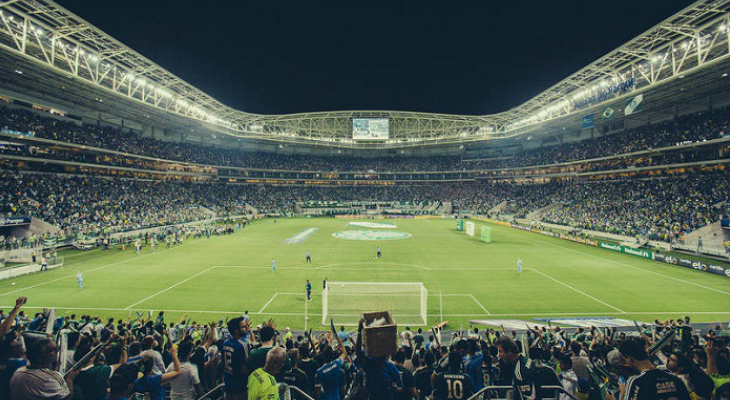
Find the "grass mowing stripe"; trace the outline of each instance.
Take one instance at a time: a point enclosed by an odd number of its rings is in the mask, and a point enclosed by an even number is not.
[[[530,238],[531,241],[547,245],[561,248],[573,252],[612,263],[621,266],[632,269],[637,270],[656,275],[679,282],[680,282],[730,296],[730,292],[726,292],[721,290],[685,280],[664,274],[637,267],[627,264],[615,261],[599,256],[552,243],[537,240]]]
[[[175,284],[167,288],[157,292],[131,305],[124,309],[128,310],[135,306],[140,304],[161,294],[166,292],[205,273],[213,269],[215,267],[210,267],[206,269]]]
[[[627,313],[626,312],[599,299],[567,284],[540,271],[536,269],[531,267],[530,270],[536,272],[542,276],[547,278],[566,287],[575,291],[599,303],[618,311],[623,314]]]
[[[3,296],[31,289],[42,286],[62,280],[77,277],[73,274],[51,280],[42,282],[38,284],[14,290],[8,292],[0,293],[0,296]],[[111,264],[91,269],[84,272],[91,272],[115,266],[143,258],[151,256],[158,253],[152,253],[140,257],[132,258],[126,260]]]

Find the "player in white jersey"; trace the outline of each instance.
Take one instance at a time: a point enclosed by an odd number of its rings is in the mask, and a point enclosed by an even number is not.
[[[84,288],[83,275],[79,270],[77,274],[76,276],[77,278],[77,284],[80,290]]]
[[[521,274],[523,269],[523,264],[521,259],[519,257],[517,263],[518,269],[518,273]]]

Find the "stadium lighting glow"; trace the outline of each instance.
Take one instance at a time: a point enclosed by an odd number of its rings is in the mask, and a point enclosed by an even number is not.
[[[721,32],[725,32],[727,29],[726,24],[725,26],[724,24],[720,26],[718,30]]]

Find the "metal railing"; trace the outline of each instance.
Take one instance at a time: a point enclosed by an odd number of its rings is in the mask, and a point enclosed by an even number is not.
[[[305,392],[299,388],[295,386],[291,386],[285,383],[280,383],[277,385],[279,396],[279,400],[289,400],[293,399],[292,392],[296,392],[299,396],[296,396],[296,398],[303,398],[307,400],[316,400]]]
[[[225,385],[224,384],[220,384],[215,387],[198,398],[197,400],[215,399],[214,400],[221,398],[222,396],[223,398]]]
[[[493,393],[496,391],[502,391],[514,393],[513,400],[524,400],[524,397],[521,392],[516,390],[513,386],[499,386],[495,385],[493,386],[486,386],[470,397],[466,400],[480,400],[478,399],[498,400],[507,399],[507,397],[503,398],[499,397],[493,397]],[[542,391],[555,391],[555,395],[552,397],[540,397],[545,400],[558,399],[558,394],[563,394],[574,400],[580,400],[560,386],[550,386],[543,386],[538,389]]]

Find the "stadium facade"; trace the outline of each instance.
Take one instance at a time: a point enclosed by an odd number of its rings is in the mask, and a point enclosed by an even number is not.
[[[0,85],[7,97],[59,110],[89,122],[100,121],[125,127],[162,140],[183,141],[260,151],[308,154],[341,154],[371,157],[394,155],[460,155],[464,158],[483,158],[516,154],[538,147],[567,143],[726,104],[730,86],[727,63],[730,52],[728,13],[730,9],[729,1],[698,1],[519,106],[494,115],[472,116],[434,114],[414,112],[365,110],[275,115],[257,115],[231,108],[179,78],[54,2],[43,0],[22,0],[0,4],[0,71],[3,77]],[[388,136],[380,140],[357,140],[353,138],[353,118],[380,118],[389,120]],[[626,116],[625,101],[643,96],[642,112]]]

